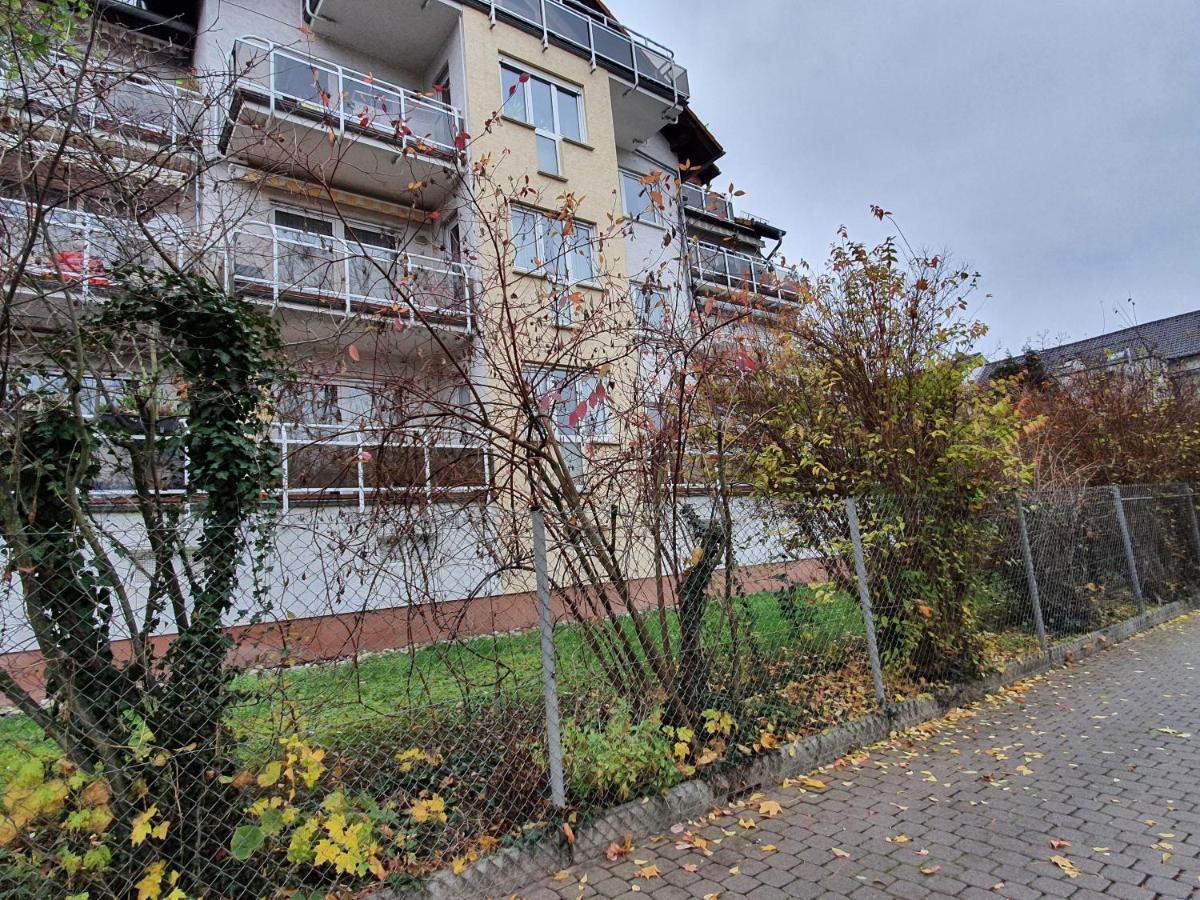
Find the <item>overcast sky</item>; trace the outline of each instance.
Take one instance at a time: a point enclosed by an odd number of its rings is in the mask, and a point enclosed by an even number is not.
[[[979,349],[989,352],[1092,335],[1200,307],[1200,0],[629,0],[613,0],[610,6],[628,25],[671,47],[689,73],[694,108],[726,148],[721,183],[747,191],[743,206],[786,228],[788,258],[823,259],[839,224],[847,225],[853,237],[873,241],[884,235],[867,210],[875,202],[894,212],[913,245],[951,250],[984,276],[975,309],[992,330]]]

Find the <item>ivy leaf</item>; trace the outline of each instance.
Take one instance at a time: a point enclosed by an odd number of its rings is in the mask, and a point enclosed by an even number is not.
[[[261,828],[255,825],[243,825],[236,829],[231,841],[230,850],[232,856],[239,861],[246,861],[258,850],[262,847],[265,841],[265,836]]]

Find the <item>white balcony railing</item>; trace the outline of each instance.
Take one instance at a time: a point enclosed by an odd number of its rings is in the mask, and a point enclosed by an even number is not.
[[[336,64],[290,51],[259,37],[243,37],[234,42],[232,66],[236,82],[235,103],[250,99],[268,106],[272,114],[289,113],[317,119],[320,123],[331,125],[339,136],[349,133],[371,137],[402,149],[411,148],[421,153],[454,158],[458,152],[456,142],[462,130],[460,114],[455,107],[419,93]]]
[[[674,54],[670,49],[630,29],[576,0],[476,0],[476,4],[487,10],[494,20],[498,11],[540,29],[545,41],[553,37],[583,52],[592,63],[618,72],[637,87],[647,88],[670,99],[675,106],[687,102],[689,94],[687,71],[674,62]]]
[[[276,304],[281,301],[327,307],[347,313],[391,312],[421,321],[471,328],[470,284],[464,264],[456,262],[325,236],[314,235],[266,223],[252,223],[232,234],[227,268],[234,287],[242,291],[267,296]]]
[[[441,434],[435,430],[358,428],[339,424],[322,425],[277,423],[271,427],[271,440],[279,446],[283,481],[282,500],[285,512],[292,503],[328,500],[357,503],[361,510],[372,497],[384,493],[416,493],[430,497],[487,491],[491,481],[490,460],[484,442],[459,434]]]
[[[777,299],[784,302],[796,302],[799,298],[799,274],[796,269],[777,265],[766,259],[732,251],[710,244],[692,241],[689,246],[689,263],[693,279],[702,284],[719,287],[734,292],[744,291],[753,296]]]
[[[102,294],[114,284],[114,274],[117,270],[135,267],[154,269],[166,267],[168,258],[178,266],[183,266],[187,252],[176,220],[144,226],[133,220],[55,208],[47,210],[37,229],[32,251],[18,274],[29,280],[42,283],[42,289],[67,288],[84,301],[94,294]],[[16,260],[35,225],[36,206],[21,201],[0,200],[0,244],[7,260]]]
[[[79,62],[61,54],[53,54],[49,59],[33,68],[23,79],[0,74],[0,90],[9,104],[23,109],[34,125],[58,121],[76,132],[100,137],[111,135],[121,140],[143,142],[156,146],[195,146],[200,139],[205,110],[201,96],[194,91],[143,72],[125,71],[116,66],[108,67],[93,59],[82,67]]]

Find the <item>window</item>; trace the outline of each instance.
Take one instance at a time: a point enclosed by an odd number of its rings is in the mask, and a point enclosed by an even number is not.
[[[656,190],[653,185],[644,184],[637,173],[621,170],[620,174],[624,215],[631,220],[665,226],[666,222],[665,212],[651,195],[651,190]]]
[[[548,368],[527,371],[526,378],[538,400],[541,409],[550,419],[565,462],[575,483],[582,488],[585,465],[585,446],[588,440],[606,440],[610,437],[607,387],[598,376],[584,371],[559,368]]]
[[[667,330],[672,317],[672,310],[669,293],[660,286],[649,284],[635,284],[632,291],[635,307],[635,320],[638,327],[647,331],[662,332]]]
[[[535,127],[539,171],[553,175],[561,175],[561,142],[563,138],[579,142],[584,140],[582,100],[580,93],[576,90],[529,73],[511,64],[501,63],[502,113],[511,118]]]
[[[571,325],[573,318],[572,287],[578,284],[592,284],[597,280],[593,247],[595,233],[592,225],[572,220],[566,220],[538,211],[514,205],[512,209],[512,230],[514,250],[514,267],[517,271],[545,276],[555,288],[552,297],[552,307],[556,324]]]

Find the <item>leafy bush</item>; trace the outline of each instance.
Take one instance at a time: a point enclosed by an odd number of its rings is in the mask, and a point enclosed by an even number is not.
[[[663,730],[660,711],[635,724],[628,706],[623,703],[614,709],[606,723],[600,729],[570,721],[565,724],[563,736],[565,770],[570,788],[576,797],[592,805],[613,800],[624,801],[640,791],[658,791],[671,786],[681,779],[672,741]]]

